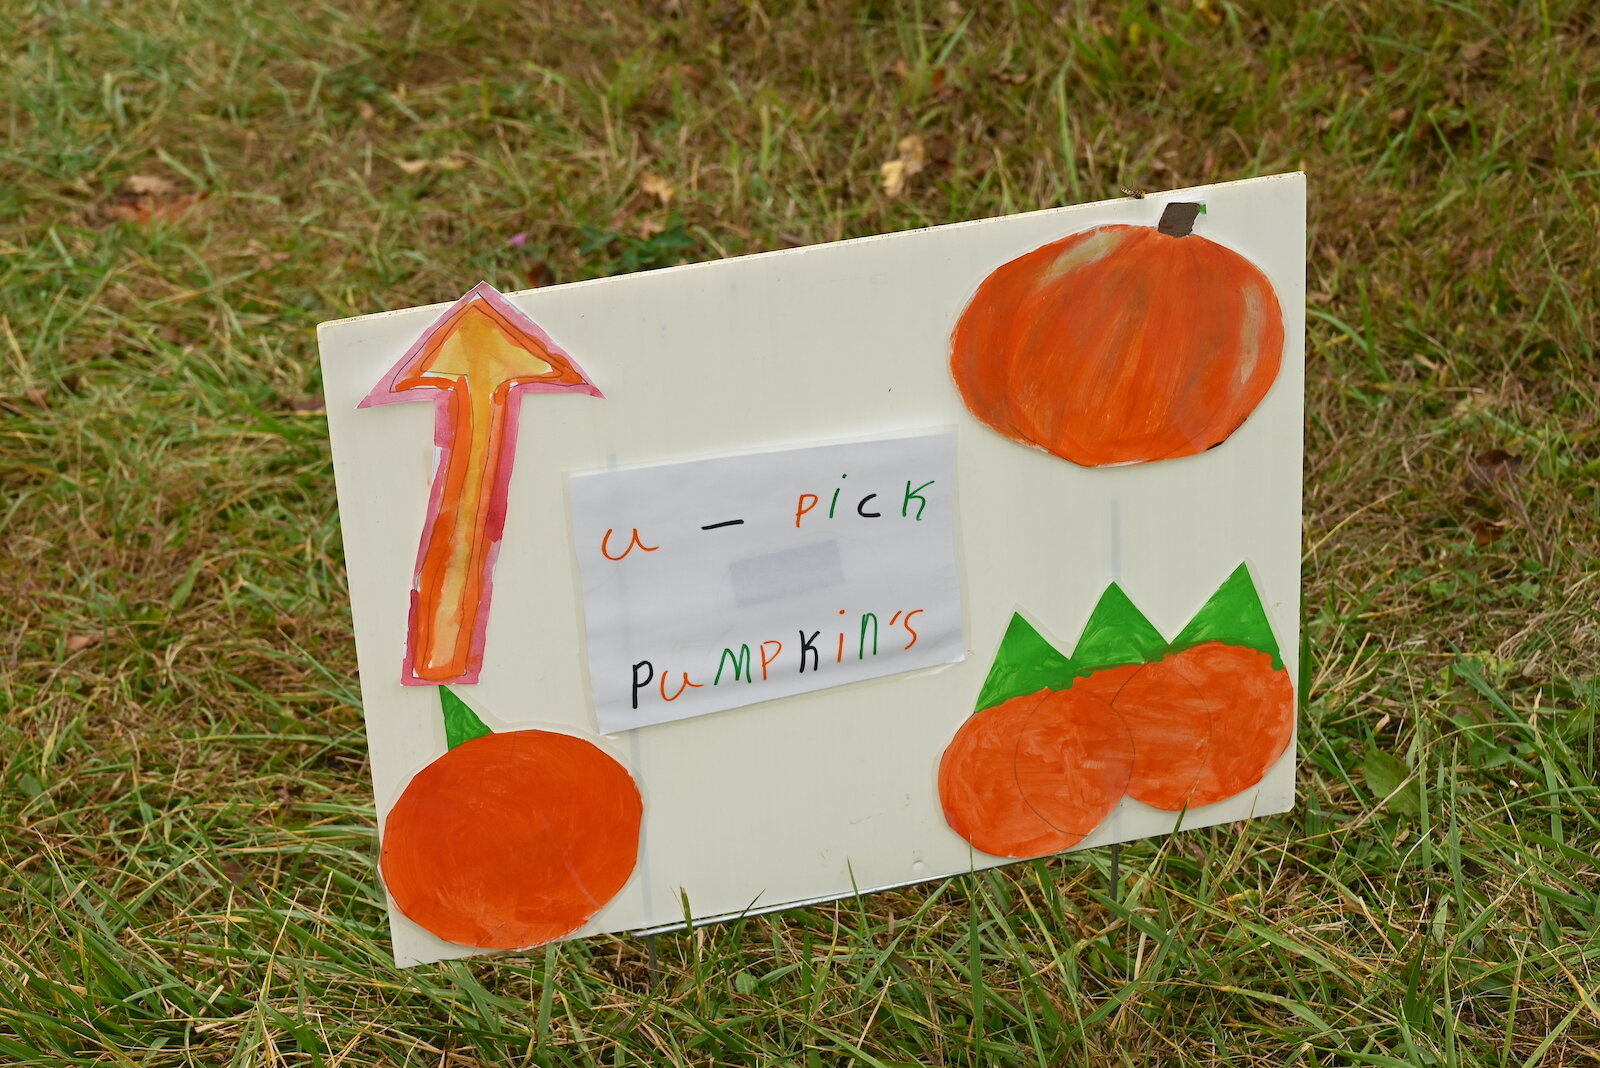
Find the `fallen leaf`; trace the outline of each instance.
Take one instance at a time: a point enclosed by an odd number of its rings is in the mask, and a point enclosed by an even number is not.
[[[238,861],[231,859],[224,859],[220,865],[221,871],[231,884],[242,889],[252,889],[255,881]]]
[[[1486,450],[1468,459],[1466,467],[1465,484],[1469,490],[1484,490],[1515,482],[1524,463],[1523,459],[1499,448]]]
[[[100,636],[76,634],[67,636],[66,647],[69,652],[79,652],[91,648],[100,641]]]
[[[125,183],[125,191],[136,196],[165,197],[175,195],[179,188],[170,180],[157,176],[135,174],[130,176]]]
[[[143,223],[155,220],[174,222],[188,212],[201,197],[197,194],[181,192],[179,186],[170,180],[159,176],[135,174],[130,176],[116,193],[115,201],[107,210],[112,218],[122,221]]]
[[[667,205],[675,195],[675,189],[660,175],[646,171],[639,176],[639,188],[645,195],[653,197],[663,206]]]
[[[325,402],[323,397],[319,395],[302,395],[290,400],[290,410],[297,415],[310,415],[319,414],[325,411]]]
[[[1390,809],[1408,815],[1416,815],[1420,812],[1422,803],[1420,783],[1411,776],[1410,769],[1397,757],[1381,750],[1373,749],[1368,751],[1361,767],[1369,789],[1377,801],[1385,802]]]
[[[1475,67],[1483,57],[1488,54],[1492,46],[1492,41],[1488,38],[1462,46],[1460,58],[1462,65],[1468,68]]]
[[[665,225],[656,219],[646,218],[640,220],[634,228],[635,232],[640,239],[647,240],[665,231]]]
[[[372,104],[363,100],[358,103],[357,108],[358,116],[364,121],[369,121],[375,117],[375,110]]]
[[[1505,519],[1489,520],[1478,517],[1473,517],[1466,520],[1466,526],[1473,536],[1475,545],[1481,548],[1491,545],[1503,537],[1512,526],[1511,521]]]
[[[890,198],[897,198],[903,195],[906,183],[905,164],[897,159],[884,163],[880,168],[880,175],[885,194]]]
[[[910,178],[924,169],[927,163],[927,151],[921,135],[913,134],[901,139],[896,145],[898,157],[880,166],[880,174],[885,194],[891,198],[898,198],[904,194]]]
[[[452,153],[442,157],[429,159],[396,160],[397,164],[403,172],[409,175],[416,175],[429,170],[448,171],[457,171],[466,167],[470,161],[468,157],[456,153]]]
[[[537,261],[526,271],[526,280],[530,288],[539,288],[555,284],[556,279],[552,270],[548,264],[542,261]]]

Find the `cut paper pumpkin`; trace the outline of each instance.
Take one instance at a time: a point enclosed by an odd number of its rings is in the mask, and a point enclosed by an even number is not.
[[[967,407],[977,418],[1004,436],[1083,466],[1126,465],[1194,455],[1226,441],[1260,403],[1278,374],[1286,338],[1282,308],[1267,275],[1238,252],[1191,232],[1198,204],[1169,202],[1159,226],[1108,225],[1073,234],[1003,264],[984,279],[960,317],[952,336],[951,375]]]
[[[1177,793],[1162,804],[1129,791],[1131,795],[1153,806],[1170,810],[1208,805],[1233,796],[1258,783],[1292,739],[1294,723],[1294,691],[1286,670],[1274,668],[1269,654],[1246,647],[1210,642],[1181,651],[1146,667],[1144,671],[1168,671],[1183,678],[1203,700],[1210,727],[1211,743],[1204,759],[1199,761],[1195,781],[1187,796]],[[1161,735],[1161,724],[1142,735],[1151,740]],[[1173,704],[1173,710],[1187,712],[1192,706]],[[1159,764],[1152,761],[1151,770],[1159,770]]]
[[[1019,615],[1014,615],[977,702],[977,711],[959,729],[939,765],[939,790],[946,821],[954,831],[982,852],[1005,857],[1038,856],[1072,847],[1093,832],[1124,796],[1170,812],[1217,803],[1255,786],[1286,749],[1294,735],[1294,690],[1248,570],[1241,564],[1170,644],[1114,583],[1102,595],[1070,658],[1052,647]]]
[[[381,863],[384,882],[401,914],[445,941],[483,949],[523,949],[576,932],[623,888],[636,866],[642,816],[641,792],[627,769],[592,743],[574,736],[538,730],[491,732],[447,689],[440,690],[451,748],[413,778],[385,819]]]
[[[1045,855],[1073,847],[1103,821],[1123,795],[1132,766],[1133,742],[1126,728],[1107,702],[1089,692],[1045,690],[1013,700],[967,720],[944,754],[939,773],[940,794],[948,824],[986,854],[1019,858]]]

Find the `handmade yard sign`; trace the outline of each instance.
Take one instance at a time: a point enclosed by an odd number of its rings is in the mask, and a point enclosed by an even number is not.
[[[320,340],[395,953],[406,965],[600,932],[655,930],[897,886],[1033,857],[1283,811],[1293,799],[1304,295],[1304,183],[1291,174],[503,295],[478,284],[456,302],[323,324]]]

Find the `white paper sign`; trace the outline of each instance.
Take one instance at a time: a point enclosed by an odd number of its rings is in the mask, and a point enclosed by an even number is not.
[[[953,542],[954,434],[943,433],[737,456],[576,476],[571,479],[573,539],[582,573],[589,673],[599,728],[610,734],[963,659],[962,598]]]

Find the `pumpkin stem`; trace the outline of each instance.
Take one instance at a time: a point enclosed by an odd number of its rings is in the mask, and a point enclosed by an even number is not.
[[[447,687],[439,686],[439,692],[447,739],[447,749],[453,749],[467,741],[492,733],[472,709]]]
[[[1160,233],[1172,237],[1182,238],[1191,235],[1196,217],[1203,211],[1203,205],[1195,202],[1175,202],[1166,205],[1157,228]]]

